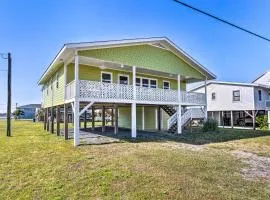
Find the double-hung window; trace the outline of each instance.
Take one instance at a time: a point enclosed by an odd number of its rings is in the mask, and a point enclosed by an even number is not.
[[[233,101],[240,101],[240,90],[236,90],[234,91],[233,92]]]
[[[143,78],[142,79],[142,86],[145,87],[149,87],[149,79]]]
[[[128,81],[129,77],[126,75],[119,75],[119,84],[128,85]]]
[[[163,81],[163,89],[170,89],[170,82],[168,81]]]
[[[106,83],[112,83],[112,74],[107,72],[102,72],[101,75],[101,82]]]
[[[214,92],[212,92],[211,96],[212,94],[212,100],[215,100],[216,98],[216,93]]]
[[[258,90],[258,98],[260,102],[262,99],[262,90]]]
[[[151,79],[150,82],[150,87],[153,88],[157,88],[157,81],[153,79]]]

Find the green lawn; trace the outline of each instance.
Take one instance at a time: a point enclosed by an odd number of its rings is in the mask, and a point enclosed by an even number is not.
[[[270,199],[270,180],[261,179],[247,180],[242,177],[241,171],[247,164],[234,157],[231,152],[237,150],[247,151],[259,155],[270,157],[270,137],[268,132],[255,132],[248,130],[243,131],[229,130],[222,130],[218,133],[207,134],[199,133],[188,134],[166,141],[149,141],[127,142],[102,145],[85,145],[74,149],[72,140],[66,141],[54,134],[43,131],[43,125],[39,123],[26,122],[20,121],[12,122],[12,138],[5,137],[4,122],[0,120],[0,199],[202,199]],[[201,146],[192,144],[205,144]]]

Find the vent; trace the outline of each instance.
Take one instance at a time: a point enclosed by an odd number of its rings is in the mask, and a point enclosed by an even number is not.
[[[159,48],[161,48],[165,49],[167,48],[160,43],[155,43],[151,45],[158,47]]]

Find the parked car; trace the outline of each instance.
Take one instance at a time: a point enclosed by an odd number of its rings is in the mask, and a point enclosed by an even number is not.
[[[250,116],[246,116],[246,117],[239,118],[237,121],[237,123],[241,126],[252,125],[253,124],[253,120]]]

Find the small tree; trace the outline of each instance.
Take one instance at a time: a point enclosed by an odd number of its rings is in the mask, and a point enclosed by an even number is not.
[[[35,116],[36,117],[38,121],[44,121],[44,116],[45,110],[42,108],[38,110]]]
[[[266,115],[259,115],[256,117],[256,121],[258,124],[260,129],[263,130],[267,130],[268,128],[268,116]]]
[[[24,111],[20,110],[21,109],[17,109],[12,113],[15,119],[15,120],[19,119],[19,117],[20,115],[24,115]]]
[[[214,131],[218,130],[218,122],[216,120],[212,119],[206,119],[208,120],[204,122],[202,130],[204,131],[202,132]]]

